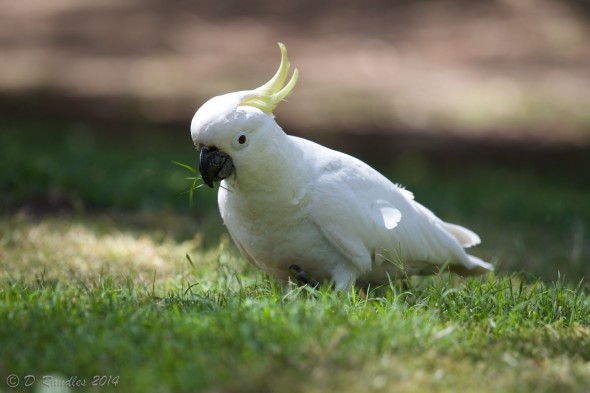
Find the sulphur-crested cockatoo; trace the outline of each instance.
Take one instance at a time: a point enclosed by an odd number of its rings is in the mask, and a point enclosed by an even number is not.
[[[255,90],[234,92],[212,98],[198,109],[192,120],[191,133],[194,144],[200,152],[200,172],[205,183],[212,188],[215,181],[222,181],[218,193],[218,204],[222,218],[235,243],[245,258],[257,267],[283,280],[288,280],[292,271],[305,272],[308,277],[333,282],[338,289],[349,289],[355,282],[361,285],[388,283],[390,279],[403,275],[430,274],[446,268],[462,275],[481,274],[492,270],[492,265],[466,253],[464,249],[480,242],[478,235],[466,228],[444,222],[414,199],[412,193],[393,183],[361,160],[301,138],[287,135],[275,121],[272,111],[292,90],[298,78],[297,69],[285,86],[289,70],[286,47],[279,43],[282,57],[279,69],[270,81]]]

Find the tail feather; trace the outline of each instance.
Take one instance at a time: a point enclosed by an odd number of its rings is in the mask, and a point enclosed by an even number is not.
[[[478,275],[488,273],[494,271],[494,268],[492,264],[472,255],[466,255],[471,263],[471,266],[467,267],[467,271],[465,275]]]
[[[468,257],[473,267],[471,268],[477,268],[482,269],[488,271],[493,271],[494,269],[493,265],[492,264],[472,255],[468,255]]]
[[[468,248],[476,245],[480,243],[481,241],[480,237],[474,232],[464,227],[457,225],[444,222],[445,229],[451,233],[464,248]]]
[[[494,271],[493,265],[477,257],[471,255],[467,255],[470,265],[467,266],[463,265],[450,265],[449,270],[453,272],[462,276],[473,276],[485,274]]]

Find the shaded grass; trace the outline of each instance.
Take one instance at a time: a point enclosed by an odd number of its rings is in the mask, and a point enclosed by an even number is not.
[[[458,223],[476,231],[482,237],[482,244],[472,250],[473,253],[499,265],[500,270],[523,270],[547,280],[557,280],[558,270],[569,280],[575,282],[590,275],[590,245],[588,230],[590,226],[590,184],[586,180],[586,173],[576,175],[577,162],[570,167],[564,162],[550,170],[540,171],[531,163],[531,167],[514,167],[473,162],[464,163],[465,167],[441,168],[419,156],[403,156],[392,169],[390,177],[407,186],[415,195],[417,200],[435,212],[446,221]]]
[[[145,211],[152,212],[165,209],[185,211],[189,209],[186,196],[180,195],[187,188],[186,171],[173,164],[174,159],[196,166],[198,158],[187,130],[168,130],[173,135],[167,135],[161,130],[157,131],[133,126],[125,127],[120,125],[111,130],[98,129],[82,124],[54,124],[44,125],[26,123],[22,124],[0,124],[0,167],[7,169],[0,172],[0,188],[7,191],[0,194],[0,212],[7,212],[23,206],[41,212],[60,210],[73,211],[102,210],[107,209]],[[213,193],[195,193],[195,204],[211,208],[215,200]]]

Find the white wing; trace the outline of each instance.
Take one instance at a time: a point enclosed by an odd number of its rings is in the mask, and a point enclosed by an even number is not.
[[[467,255],[462,248],[479,243],[479,237],[471,231],[460,226],[443,222],[429,210],[413,200],[413,195],[408,191],[394,184],[363,162],[345,154],[330,150],[310,142],[302,140],[305,150],[312,150],[317,171],[316,178],[309,207],[311,218],[323,235],[342,255],[354,277],[366,275],[380,262],[379,256],[385,255],[389,258],[398,258],[406,265],[458,265],[466,270],[478,268],[491,271],[491,266],[477,258]]]

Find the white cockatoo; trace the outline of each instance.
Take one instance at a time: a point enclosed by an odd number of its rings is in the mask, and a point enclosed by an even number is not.
[[[446,269],[464,275],[481,274],[492,270],[492,265],[466,253],[464,249],[480,243],[479,236],[467,228],[444,222],[415,200],[412,193],[397,185],[360,160],[302,138],[287,135],[275,121],[272,111],[292,90],[298,79],[298,70],[294,72],[289,82],[285,84],[290,67],[285,46],[279,43],[282,56],[279,69],[270,81],[255,90],[234,92],[212,98],[198,109],[192,120],[191,133],[194,144],[200,152],[200,171],[203,181],[212,188],[215,181],[222,181],[218,193],[218,205],[223,220],[233,240],[244,257],[257,267],[282,280],[288,280],[293,272],[302,277],[334,282],[337,288],[345,290],[355,284],[370,285],[386,284],[394,277],[430,274]]]

